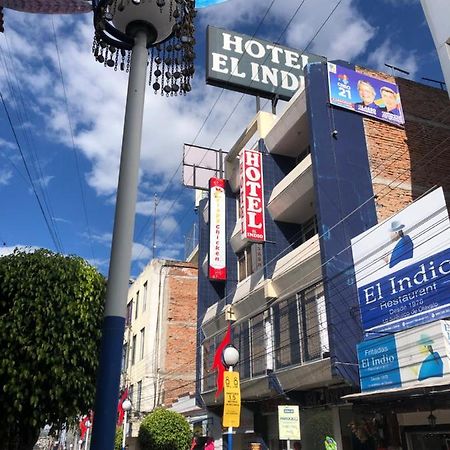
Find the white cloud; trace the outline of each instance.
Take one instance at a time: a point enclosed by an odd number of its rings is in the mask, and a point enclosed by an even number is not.
[[[277,0],[272,6],[262,25],[257,32],[257,37],[265,38],[271,40],[278,40],[282,31],[286,31],[280,41],[296,49],[303,49],[308,45],[337,4],[338,0],[307,0],[301,3],[297,0]],[[374,35],[376,31],[362,15],[358,10],[354,0],[344,0],[337,8],[323,28],[315,38],[308,51],[332,58],[351,60],[365,51],[370,40]],[[203,22],[217,25],[223,27],[231,27],[241,24],[253,24],[253,28],[249,34],[255,31],[256,27],[267,11],[271,2],[267,0],[232,0],[216,7],[202,10],[200,16]],[[234,11],[239,11],[238,16]]]
[[[23,252],[30,253],[40,249],[40,247],[23,245],[22,244],[18,244],[14,246],[6,246],[0,247],[0,256],[6,256],[12,254],[16,250]]]
[[[134,242],[132,248],[132,261],[143,260],[148,260],[151,258],[152,254],[150,248],[146,246],[139,243]]]
[[[413,79],[419,67],[419,65],[416,53],[409,53],[394,44],[390,39],[386,39],[382,44],[382,45],[372,52],[370,54],[368,58],[368,64],[372,67],[381,71],[388,72],[389,70],[385,65],[385,63],[395,66],[410,72],[410,77]],[[394,75],[398,75],[395,72]],[[400,75],[404,77],[404,74]]]
[[[8,170],[0,170],[0,185],[8,185],[11,180],[13,176],[13,175],[12,171]]]

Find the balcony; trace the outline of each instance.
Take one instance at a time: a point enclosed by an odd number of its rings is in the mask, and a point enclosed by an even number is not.
[[[297,92],[290,101],[284,111],[277,119],[265,138],[265,143],[271,153],[294,157],[298,156],[301,151],[309,145],[309,124],[306,112],[307,111],[306,100],[306,92],[303,90]]]
[[[318,281],[322,278],[321,263],[319,243],[319,236],[316,235],[306,241],[298,247],[277,261],[271,281],[271,287],[278,297],[283,297],[299,291],[309,286]]]
[[[275,186],[271,194],[267,207],[273,219],[278,221],[301,224],[311,217],[315,213],[314,204],[314,196],[312,166],[311,155],[307,155],[298,165]]]

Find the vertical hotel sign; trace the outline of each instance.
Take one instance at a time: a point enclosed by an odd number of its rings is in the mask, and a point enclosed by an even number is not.
[[[253,242],[265,242],[265,237],[264,195],[263,184],[262,157],[261,152],[250,150],[242,150],[240,154],[240,206],[241,228],[241,238]]]
[[[209,266],[208,275],[210,280],[226,280],[227,275],[226,266],[226,246],[225,223],[225,179],[211,178],[209,182],[210,196],[210,221],[210,236],[209,259]]]

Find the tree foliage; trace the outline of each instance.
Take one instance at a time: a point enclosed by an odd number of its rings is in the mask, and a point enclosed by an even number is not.
[[[116,431],[114,445],[114,450],[122,450],[123,432],[123,427],[121,426],[116,428]]]
[[[141,450],[186,450],[190,448],[192,437],[192,433],[189,424],[183,415],[166,409],[158,408],[145,417],[141,424],[139,431],[139,441]]]
[[[0,258],[0,346],[2,350],[0,358],[0,401],[3,418],[0,422],[0,439],[5,449],[23,449],[32,448],[40,427],[47,423],[57,425],[63,420],[72,418],[92,405],[95,388],[95,377],[101,333],[101,324],[105,291],[105,279],[95,269],[79,257],[59,255],[44,249],[31,253],[16,251],[12,254]]]

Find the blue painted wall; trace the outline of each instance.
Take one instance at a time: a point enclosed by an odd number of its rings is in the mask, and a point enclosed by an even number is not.
[[[268,279],[272,277],[274,270],[276,261],[293,250],[296,246],[296,237],[298,237],[300,230],[300,225],[274,221],[266,208],[265,214],[266,241],[263,250],[265,269],[265,278]],[[296,165],[294,158],[290,158],[285,156],[270,154],[265,144],[263,138],[259,142],[259,150],[263,155],[262,162],[263,168],[264,190],[264,203],[266,207],[268,203],[273,189]]]
[[[377,223],[376,213],[362,116],[350,111],[331,106],[328,97],[327,63],[315,63],[307,66],[306,77],[307,102],[310,128],[310,137],[317,216],[319,228],[323,278],[327,311],[330,353],[333,363],[333,374],[339,376],[356,385],[359,383],[357,364],[356,345],[362,338],[352,256],[350,245],[350,239]],[[336,62],[347,67],[354,68],[345,63]]]

